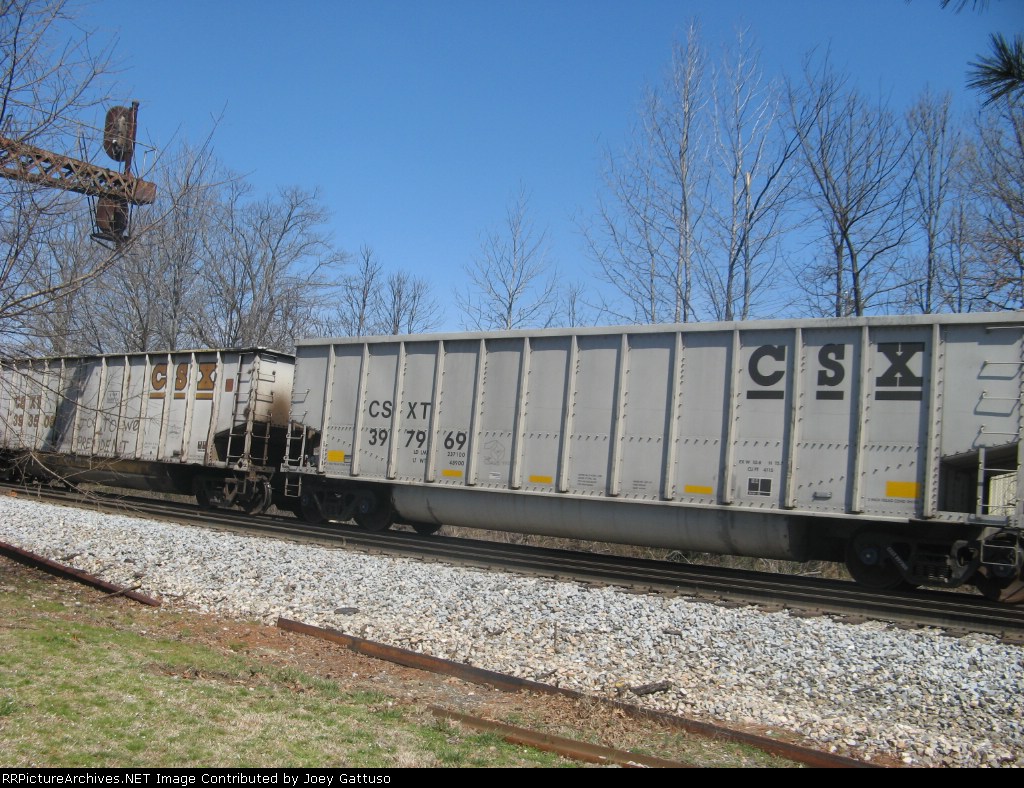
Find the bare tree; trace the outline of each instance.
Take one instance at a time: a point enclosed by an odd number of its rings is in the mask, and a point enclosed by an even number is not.
[[[978,260],[976,271],[979,295],[991,309],[1024,309],[1024,102],[1011,99],[995,105],[980,121],[976,143],[969,161],[970,182],[979,221],[974,237]]]
[[[579,280],[570,280],[562,283],[559,289],[559,307],[557,311],[557,325],[565,327],[577,327],[597,324],[601,310],[596,309],[593,304],[593,298],[586,283]]]
[[[431,296],[429,283],[404,271],[397,271],[388,275],[380,301],[380,324],[383,331],[391,335],[423,333],[435,329],[440,321],[440,308],[435,299]]]
[[[481,252],[465,270],[469,283],[465,291],[458,293],[456,297],[462,312],[465,327],[478,330],[506,330],[530,327],[548,327],[553,320],[556,308],[556,279],[548,257],[545,232],[536,230],[529,212],[529,197],[522,188],[506,209],[506,221],[502,229],[488,233],[482,245]]]
[[[327,290],[336,280],[336,270],[346,257],[332,246],[323,229],[328,217],[316,193],[296,188],[280,189],[275,196],[256,200],[250,199],[250,187],[239,179],[227,182],[207,238],[203,238],[201,298],[191,320],[191,334],[202,346],[264,346],[290,348],[296,337],[306,335],[325,305]]]
[[[782,123],[777,87],[765,83],[756,50],[740,31],[732,56],[727,56],[715,82],[713,176],[715,185],[709,204],[709,226],[714,242],[707,245],[707,260],[700,270],[713,318],[724,320],[751,318],[757,296],[773,283],[778,242],[785,229],[783,219],[790,195],[794,172],[793,162],[797,149],[796,136]]]
[[[832,70],[827,60],[815,71],[809,59],[805,65],[804,83],[799,89],[789,85],[788,98],[791,123],[798,139],[802,162],[806,172],[808,200],[817,216],[828,252],[828,263],[816,271],[800,272],[797,283],[807,289],[822,313],[837,316],[858,315],[887,306],[891,293],[901,285],[895,274],[907,232],[905,209],[908,181],[905,172],[909,139],[884,104],[872,106]]]
[[[598,263],[603,276],[619,293],[625,304],[625,310],[609,306],[615,317],[640,323],[685,322],[694,318],[694,281],[701,248],[701,228],[708,184],[707,147],[704,112],[707,101],[705,82],[706,57],[695,26],[690,27],[685,44],[675,47],[668,76],[660,90],[649,90],[631,148],[623,156],[608,156],[605,175],[607,197],[602,198],[597,218],[584,232],[590,254]]]
[[[93,319],[94,313],[91,308],[91,284],[98,280],[89,275],[106,251],[82,239],[87,238],[91,224],[88,217],[79,216],[77,221],[54,225],[46,240],[27,261],[31,261],[28,289],[42,294],[57,286],[47,298],[45,309],[30,303],[22,315],[17,315],[9,308],[7,314],[7,325],[18,324],[22,353],[39,355],[63,355],[84,352],[101,352],[100,333]],[[73,287],[65,286],[73,282],[82,282],[81,286]]]
[[[142,229],[136,244],[122,259],[113,274],[104,276],[92,287],[89,308],[99,343],[105,352],[140,351],[177,348],[195,344],[191,331],[194,318],[200,307],[201,261],[204,239],[209,232],[220,191],[218,167],[207,144],[197,148],[184,143],[174,154],[165,154],[157,166],[158,202],[136,211],[136,224]]]
[[[175,156],[161,162],[160,200],[144,217],[153,216],[150,228],[142,237],[139,247],[125,263],[125,267],[137,261],[148,261],[154,270],[148,278],[124,276],[125,282],[149,283],[148,289],[156,291],[157,318],[148,346],[139,349],[176,348],[188,343],[192,317],[200,309],[201,261],[206,236],[210,231],[210,218],[216,215],[216,205],[224,176],[212,154],[209,138],[201,147],[182,145]]]
[[[342,278],[339,296],[339,307],[336,313],[331,316],[329,324],[322,333],[330,335],[365,336],[381,333],[378,323],[378,318],[381,308],[381,292],[384,278],[383,267],[371,246],[363,245],[360,249],[354,270]]]
[[[161,272],[157,258],[144,252],[130,254],[115,271],[96,280],[84,291],[79,302],[80,311],[87,310],[90,316],[88,333],[82,336],[83,343],[92,345],[88,352],[103,353],[172,349],[187,345],[187,342],[166,344],[159,338],[165,314],[173,310],[173,304],[166,303],[160,286]]]
[[[317,333],[336,302],[338,266],[345,256],[330,245],[323,231],[326,215],[314,194],[290,188],[262,200],[252,198],[251,188],[243,179],[226,174],[211,155],[208,145],[196,148],[184,144],[175,156],[166,156],[159,165],[160,199],[136,214],[141,231],[133,245],[122,252],[117,266],[61,297],[58,308],[35,313],[34,322],[50,339],[40,345],[46,352],[123,352],[203,346],[267,345],[289,349],[295,337]],[[100,247],[86,241],[87,231],[61,236],[62,251],[50,253],[66,267],[83,268]]]
[[[423,333],[436,327],[439,321],[440,308],[430,292],[430,285],[426,281],[401,270],[388,273],[372,247],[363,244],[358,254],[354,269],[342,279],[339,290],[339,307],[326,324],[319,327],[318,332],[322,335],[366,336],[384,334],[402,334]]]
[[[912,257],[912,269],[907,273],[908,305],[926,314],[937,310],[945,300],[940,295],[940,278],[944,272],[943,261],[944,255],[943,243],[954,240],[956,236],[950,236],[950,225],[958,196],[956,192],[956,175],[962,163],[962,146],[960,132],[954,125],[950,110],[951,97],[947,94],[937,100],[927,90],[906,114],[911,143],[907,154],[911,157],[912,174],[908,198],[908,214],[911,221],[917,226],[922,246],[921,254]]]
[[[966,200],[962,199],[957,201],[948,218],[939,247],[939,274],[937,278],[938,295],[942,309],[957,313],[967,312],[985,308],[984,300],[980,299],[976,272],[978,260],[973,235],[977,220],[973,215]]]
[[[157,203],[135,210],[135,241],[119,251],[116,267],[107,266],[93,276],[83,277],[79,273],[101,267],[109,252],[91,241],[88,217],[80,216],[55,237],[51,253],[59,281],[82,281],[82,287],[61,293],[49,308],[30,313],[31,334],[37,338],[33,349],[50,354],[126,352],[176,348],[200,344],[192,330],[200,307],[201,255],[223,191],[222,176],[207,143],[198,148],[183,144],[176,152],[162,154],[153,177],[159,182]]]
[[[648,180],[632,176],[647,171],[647,164],[639,149],[619,159],[610,157],[605,178],[611,204],[603,198],[593,225],[583,229],[590,255],[598,262],[602,278],[613,286],[624,303],[624,307],[606,303],[601,310],[614,319],[643,324],[657,322],[666,311],[662,274],[663,264],[661,233],[655,220],[655,194]]]
[[[11,139],[39,144],[64,145],[75,139],[82,118],[91,110],[107,100],[105,77],[110,73],[112,49],[109,43],[98,42],[95,34],[79,27],[68,0],[0,0],[0,134]]]
[[[110,68],[110,47],[96,44],[95,36],[77,26],[65,0],[0,0],[0,135],[17,143],[29,143],[73,155],[81,118],[107,100],[105,78]],[[61,299],[66,299],[119,260],[119,251],[79,256],[72,265],[65,257],[68,227],[76,226],[91,208],[83,198],[50,188],[0,179],[0,330],[9,346],[29,343],[37,348],[44,325],[34,317]]]

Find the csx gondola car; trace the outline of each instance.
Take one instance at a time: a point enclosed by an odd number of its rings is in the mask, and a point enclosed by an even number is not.
[[[403,522],[427,532],[447,524],[767,558],[844,560],[857,581],[877,587],[977,585],[992,597],[1022,597],[1021,414],[1024,314],[1013,313],[708,324],[301,341],[298,345],[284,492],[308,518],[354,519],[368,529]]]
[[[0,456],[10,475],[55,477],[71,484],[96,483],[136,489],[194,495],[204,504],[236,504],[251,512],[263,511],[272,501],[272,483],[282,461],[294,364],[292,356],[262,349],[233,349],[70,357],[0,362]]]

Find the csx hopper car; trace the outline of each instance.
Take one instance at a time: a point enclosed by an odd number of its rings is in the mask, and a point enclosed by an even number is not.
[[[283,493],[309,519],[350,519],[373,530],[404,522],[425,533],[447,524],[706,552],[792,560],[843,560],[858,583],[878,588],[975,585],[991,597],[1017,602],[1024,598],[1021,489],[1021,411],[1024,316],[1014,313],[753,322],[347,339],[310,339],[298,343]]]
[[[273,501],[274,479],[283,458],[294,363],[292,356],[263,349],[223,349],[0,361],[0,461],[9,476],[58,478],[72,485],[93,483],[151,491],[195,495],[203,505],[237,505],[250,512],[263,512]]]

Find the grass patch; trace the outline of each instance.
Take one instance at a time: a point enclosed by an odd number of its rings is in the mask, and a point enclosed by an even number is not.
[[[230,647],[225,653],[171,639],[153,638],[110,623],[110,607],[81,610],[75,618],[55,614],[55,606],[34,604],[28,595],[0,590],[0,604],[8,613],[0,638],[0,759],[8,767],[58,766],[67,767],[309,767],[350,766],[373,767],[469,765],[550,766],[560,761],[550,754],[486,740],[488,757],[480,757],[480,737],[440,734],[386,694],[350,690],[338,682],[263,665]],[[127,606],[119,606],[122,615],[134,615]]]

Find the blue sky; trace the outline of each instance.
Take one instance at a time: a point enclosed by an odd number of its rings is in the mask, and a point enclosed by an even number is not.
[[[797,77],[805,53],[830,46],[833,63],[869,95],[886,95],[901,112],[928,86],[937,93],[951,90],[961,111],[973,112],[977,98],[964,87],[967,63],[988,50],[988,35],[1024,31],[1024,0],[990,0],[985,12],[942,10],[938,0],[639,0],[635,1],[431,0],[270,2],[101,0],[84,9],[83,25],[118,36],[120,98],[140,100],[140,139],[161,149],[179,140],[202,141],[213,128],[216,157],[264,193],[289,184],[319,190],[332,215],[333,241],[352,253],[364,244],[372,246],[386,267],[407,269],[429,280],[442,304],[464,282],[463,267],[479,250],[483,232],[501,225],[507,203],[521,185],[529,191],[534,222],[548,231],[550,258],[565,278],[592,278],[575,219],[594,210],[604,149],[619,149],[635,121],[644,86],[659,83],[668,66],[672,47],[694,19],[712,56],[743,27],[756,39],[767,75]],[[453,313],[441,328],[459,327]]]

